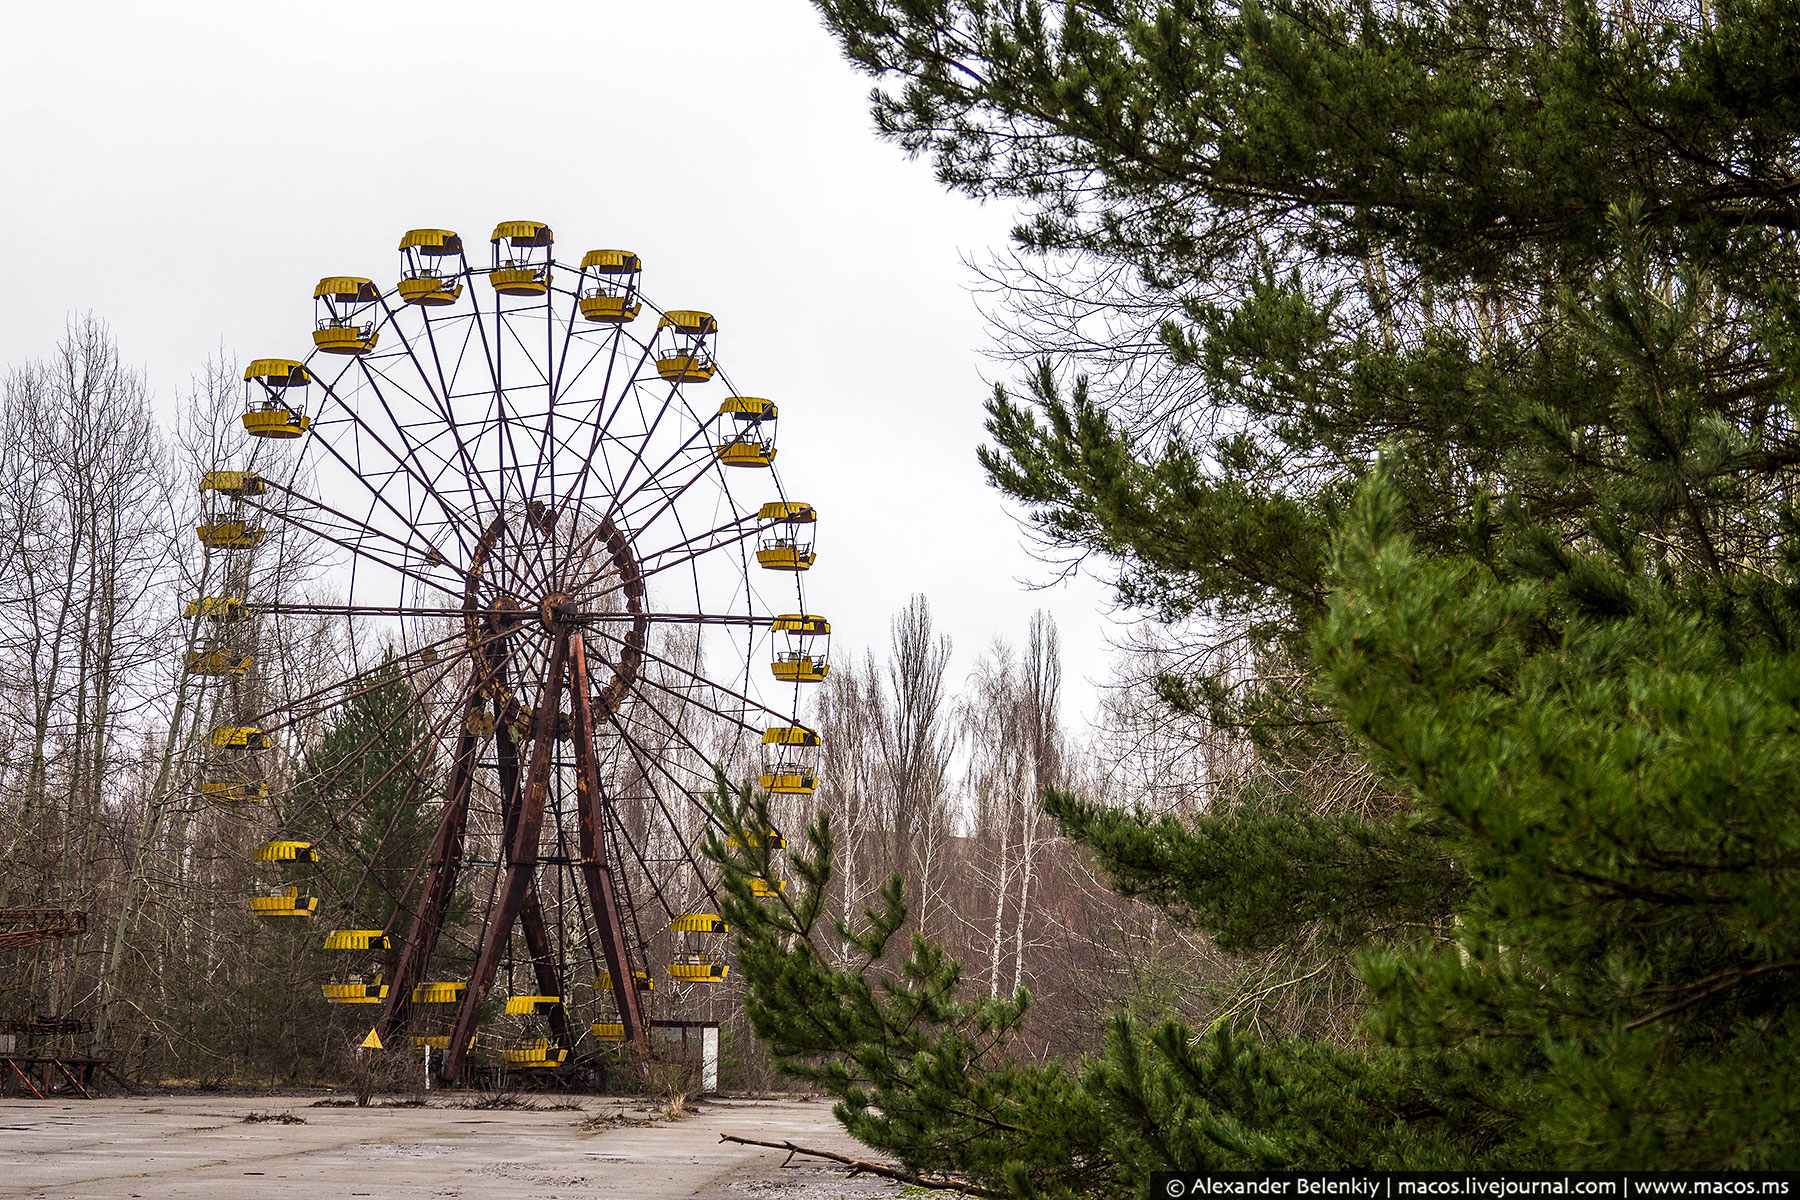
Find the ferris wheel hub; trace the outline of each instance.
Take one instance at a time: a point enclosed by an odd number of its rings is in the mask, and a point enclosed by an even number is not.
[[[561,629],[581,614],[570,596],[564,592],[557,591],[547,594],[539,606],[539,615],[544,625],[554,631]]]

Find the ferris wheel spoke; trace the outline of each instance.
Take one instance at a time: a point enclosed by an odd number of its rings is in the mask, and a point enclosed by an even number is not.
[[[374,781],[338,810],[320,836],[325,839],[334,836],[395,772],[415,760],[415,756],[438,741],[458,714],[454,705],[434,722]],[[361,765],[364,756],[374,747],[385,742],[388,736],[399,724],[412,716],[412,712],[403,706],[351,753],[343,757],[328,774],[310,781],[315,794],[290,815],[290,820],[303,817],[317,805],[330,802],[325,794],[348,771]]]
[[[361,469],[346,458],[336,445],[323,438],[313,438],[313,444],[320,447],[349,472],[360,479],[362,475]],[[396,520],[409,527],[418,520],[415,516],[401,512],[386,495],[383,491],[373,490],[371,494],[373,504],[378,504],[389,512]],[[470,542],[464,539],[464,535],[473,535],[474,531],[462,522],[453,510],[444,514],[446,524],[457,531],[462,550],[466,553],[470,550]]]
[[[618,732],[622,744],[630,755],[658,809],[671,829],[679,831],[681,827],[653,782],[652,772],[663,777],[686,796],[686,791],[681,782],[671,774],[658,755],[646,754],[616,716],[608,715],[607,722]],[[698,880],[705,881],[705,876],[687,839],[676,837],[684,861],[693,869]],[[717,825],[717,818],[708,813],[708,821]],[[708,897],[712,895],[711,887],[706,887]]]
[[[689,678],[698,684],[742,703],[748,710],[753,709],[770,717],[785,721],[787,715],[704,675],[645,648],[641,652],[644,658]],[[686,693],[654,679],[648,675],[641,674],[638,680],[685,702],[694,702]],[[602,627],[596,627],[596,631],[608,641],[624,645],[625,639],[607,631]],[[738,720],[739,725],[748,730],[755,728],[746,721]],[[729,718],[723,710],[708,708],[715,714]]]
[[[633,383],[649,361],[652,351],[651,343],[640,343],[630,338],[632,345],[638,346],[640,353],[624,377],[626,382],[621,386],[610,410],[605,410],[605,397],[610,395],[614,382],[613,369],[617,362],[618,344],[614,343],[613,353],[609,358],[607,370],[599,396],[590,444],[585,454],[581,456],[583,462],[592,462],[598,455],[603,440],[614,435],[613,429],[628,396],[636,391]],[[572,491],[563,495],[564,504],[572,501],[578,504],[585,500],[586,477],[584,472],[576,481],[583,489],[578,497]],[[621,327],[616,333],[617,338],[626,339]]]
[[[343,604],[288,602],[259,602],[246,606],[255,614],[293,615],[459,617],[471,612],[486,616],[516,616],[516,610],[502,607],[481,607],[472,610],[462,607],[413,606],[366,604]]]
[[[460,651],[433,663],[426,655],[435,653],[439,647],[463,646],[467,635],[459,631],[412,650],[399,653],[386,662],[285,701],[282,706],[251,715],[245,722],[269,730],[287,728],[322,714],[332,708],[378,689],[384,683],[378,682],[365,687],[361,685],[377,677],[390,663],[405,664],[399,670],[398,678],[409,679],[425,674],[434,665],[451,666],[466,655]],[[282,721],[271,720],[284,712],[289,719]],[[433,685],[442,681],[444,674],[440,673],[433,681]],[[306,708],[295,708],[302,705],[311,705]]]
[[[631,514],[624,513],[621,501],[617,499],[610,503],[605,515],[606,519],[621,522],[639,531],[649,528],[658,519],[671,510],[687,491],[708,474],[706,469],[711,457],[710,452],[704,460],[699,460],[699,468],[662,496],[663,504],[648,519],[641,523],[636,522]],[[580,546],[574,548],[574,553],[583,553],[592,546],[595,534],[591,532]],[[648,488],[648,483],[633,491],[631,498],[641,494]]]
[[[743,528],[744,522],[758,519],[746,513],[705,532],[694,535],[663,549],[641,555],[638,560],[638,572],[644,578],[674,566],[697,559],[707,553],[731,546],[774,526],[777,522]],[[573,581],[570,589],[585,591],[606,575],[603,567]],[[685,548],[691,552],[669,562],[660,562],[653,566],[645,566],[651,561]],[[596,598],[611,594],[626,585],[622,582],[597,594]],[[694,545],[707,537],[715,540],[696,549]],[[721,536],[735,529],[732,537]]]
[[[709,433],[710,423],[703,422],[652,471],[646,473],[642,481],[629,489],[622,484],[615,489],[610,505],[613,512],[620,515],[629,512],[631,503],[651,491],[664,500],[664,509],[668,508],[701,479],[707,477],[717,465]],[[671,473],[679,480],[677,486],[670,486]],[[688,461],[679,469],[675,464],[685,456]],[[653,515],[645,524],[655,520]]]
[[[679,405],[679,384],[669,383],[664,398],[627,461],[623,470],[613,482],[614,497],[605,513],[609,518],[616,516],[619,505],[618,496],[624,493],[636,469],[644,464],[644,455],[668,413]],[[704,425],[694,434],[689,436],[689,442],[703,431]],[[585,499],[585,481],[581,495]]]
[[[491,340],[481,308],[478,289],[471,288],[475,309],[473,323],[478,332],[489,374],[487,394],[490,404],[485,420],[496,432],[496,450],[500,493],[496,501],[496,512],[504,514],[508,501],[504,481],[521,470],[521,460],[514,441],[513,423],[509,423],[507,402],[509,386],[504,377],[504,340],[499,334],[507,313],[497,295],[493,312],[494,334]],[[530,497],[522,493],[516,500],[522,506]],[[540,568],[538,582],[546,582]],[[524,555],[526,549],[522,544],[516,547]]]
[[[711,755],[692,740],[678,720],[672,718],[640,693],[637,702],[656,716],[660,724],[653,728],[653,732],[667,733],[669,741],[677,742],[700,762],[706,764],[706,770],[695,768],[690,771],[702,784],[712,776]],[[682,708],[696,707],[728,724],[736,725],[745,730],[754,730],[736,716],[719,709],[710,707],[687,696],[682,696]],[[638,745],[638,739],[627,737],[626,741],[634,745]],[[702,804],[701,809],[707,812],[710,821],[710,812]],[[662,763],[661,757],[657,756],[655,761]],[[683,785],[684,796],[689,790]],[[614,724],[621,724],[616,718]],[[688,800],[694,802],[690,794]]]
[[[460,596],[462,591],[418,571],[404,560],[396,561],[379,554],[362,541],[346,541],[330,532],[324,526],[300,519],[290,511],[272,509],[252,503],[248,506],[267,513],[295,528],[309,533],[350,553],[367,559],[425,586],[431,587],[451,596]],[[308,500],[307,502],[351,525],[368,536],[390,542],[403,550],[417,550],[414,546],[385,532],[365,525],[321,503]],[[300,493],[272,484],[288,494],[304,500]]]
[[[438,492],[430,474],[416,458],[416,448],[407,434],[405,426],[395,416],[380,383],[380,376],[359,358],[362,376],[387,418],[396,438],[406,448],[404,453],[397,452],[371,425],[359,419],[357,429],[368,434],[370,438],[387,456],[394,470],[404,474],[411,484],[420,488],[430,497],[447,520],[461,525],[458,520],[461,510],[451,504]],[[328,397],[347,411],[352,411],[352,406],[338,394],[334,385],[321,381]],[[363,471],[359,461],[355,470],[360,477]],[[453,423],[449,428],[451,436],[455,438],[455,427]],[[462,525],[465,530],[473,532],[468,526]]]
[[[735,538],[721,539],[713,544],[696,549],[677,557],[650,567],[641,568],[641,577],[648,579],[662,572],[680,567],[696,561],[709,553],[742,542],[745,538],[754,536],[762,527],[743,531]]]
[[[383,297],[381,302],[387,317],[387,324],[401,342],[408,361],[422,382],[434,415],[448,433],[457,453],[464,478],[479,486],[494,510],[498,511],[499,503],[488,489],[485,475],[478,470],[457,432],[457,424],[448,399],[451,389],[443,373],[442,361],[437,349],[434,325],[428,310],[421,312],[422,323],[434,370],[427,373],[403,325]],[[468,339],[465,333],[465,348]],[[460,367],[460,354],[457,363]]]
[[[554,495],[556,490],[555,475],[557,465],[555,427],[559,389],[557,378],[562,364],[556,352],[557,326],[554,310],[547,295],[543,316],[544,334],[544,359],[538,375],[546,396],[543,434],[526,492],[527,496],[534,496],[548,475],[548,490]],[[575,306],[570,304],[566,326],[563,331],[563,351],[562,358],[566,358],[569,341],[574,336]],[[529,362],[531,357],[518,334],[509,324],[509,329]]]

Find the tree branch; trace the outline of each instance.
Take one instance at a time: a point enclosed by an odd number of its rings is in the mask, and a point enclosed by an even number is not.
[[[959,1192],[968,1195],[998,1200],[1007,1194],[951,1177],[920,1176],[900,1169],[830,1151],[799,1146],[791,1141],[778,1142],[747,1138],[729,1134],[721,1134],[719,1141],[787,1150],[790,1159],[783,1162],[784,1168],[795,1154],[825,1159],[849,1167],[851,1176],[870,1174],[929,1189]]]

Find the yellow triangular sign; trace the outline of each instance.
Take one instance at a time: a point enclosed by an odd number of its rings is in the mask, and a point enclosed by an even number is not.
[[[372,1027],[367,1036],[362,1042],[360,1046],[361,1049],[372,1049],[379,1050],[383,1049],[383,1045],[379,1037],[376,1029]]]

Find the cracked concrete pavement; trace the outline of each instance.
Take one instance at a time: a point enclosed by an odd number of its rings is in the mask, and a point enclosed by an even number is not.
[[[405,1200],[465,1197],[493,1200],[622,1197],[649,1200],[702,1196],[726,1200],[870,1200],[897,1195],[898,1186],[869,1176],[855,1178],[811,1160],[783,1167],[785,1152],[719,1142],[721,1133],[801,1144],[863,1157],[875,1157],[840,1131],[826,1102],[797,1100],[710,1100],[685,1120],[617,1124],[592,1132],[579,1128],[584,1120],[602,1114],[632,1119],[643,1114],[618,1099],[584,1098],[581,1112],[519,1109],[409,1108],[313,1107],[313,1098],[210,1095],[81,1101],[0,1100],[0,1198],[194,1200],[369,1197]],[[290,1113],[304,1124],[243,1120],[252,1113]]]

